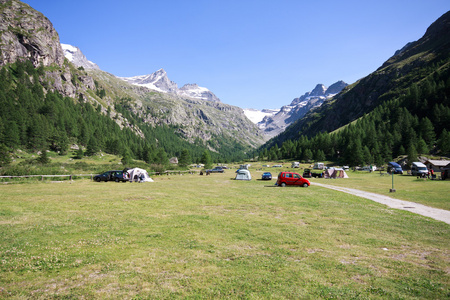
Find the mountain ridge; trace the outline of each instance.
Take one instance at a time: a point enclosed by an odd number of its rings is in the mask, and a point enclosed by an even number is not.
[[[341,80],[328,87],[322,84],[318,84],[310,91],[297,98],[294,98],[289,105],[285,105],[277,110],[269,110],[261,120],[257,122],[258,127],[263,131],[267,139],[274,137],[281,133],[290,125],[302,117],[308,112],[322,105],[324,101],[334,96],[347,86],[348,84]],[[255,110],[247,109],[245,111],[248,116],[255,120],[256,115]],[[262,112],[258,115],[264,115]]]
[[[187,97],[203,100],[216,102],[220,102],[220,99],[212,92],[207,88],[198,86],[198,84],[186,84],[179,89],[178,86],[175,82],[170,80],[165,70],[162,68],[151,74],[145,75],[141,75],[130,77],[117,77],[125,81],[138,86],[143,86],[148,88],[159,92],[166,93]]]
[[[267,146],[280,145],[285,141],[298,139],[304,136],[311,138],[319,134],[331,132],[348,125],[376,109],[380,104],[402,101],[404,106],[410,106],[414,113],[425,118],[431,110],[435,116],[441,114],[440,109],[445,116],[445,108],[450,97],[448,92],[433,100],[434,104],[427,101],[423,102],[423,107],[417,107],[421,102],[419,90],[424,89],[423,94],[427,94],[434,89],[439,88],[443,90],[449,79],[445,77],[450,67],[450,12],[447,12],[429,26],[425,34],[417,41],[408,43],[387,60],[375,71],[347,87],[336,96],[325,101],[322,106],[310,112],[287,128],[283,133],[271,140]],[[438,135],[442,129],[442,124],[438,122]],[[435,77],[442,81],[436,87]],[[414,99],[414,104],[409,103],[410,99]],[[427,116],[432,120],[432,116]]]

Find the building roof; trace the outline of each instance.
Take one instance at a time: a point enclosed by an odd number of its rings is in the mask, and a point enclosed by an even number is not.
[[[428,160],[424,163],[426,164],[428,163],[437,167],[443,167],[447,166],[450,162],[449,160]]]

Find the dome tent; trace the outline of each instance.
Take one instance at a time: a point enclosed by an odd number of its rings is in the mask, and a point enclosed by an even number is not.
[[[240,169],[235,172],[237,173],[235,179],[236,180],[251,180],[251,175],[249,171],[250,170],[244,169]]]
[[[154,182],[150,176],[149,176],[147,171],[143,169],[138,168],[134,168],[132,169],[128,169],[127,171],[130,182],[134,182],[132,181],[139,182]]]

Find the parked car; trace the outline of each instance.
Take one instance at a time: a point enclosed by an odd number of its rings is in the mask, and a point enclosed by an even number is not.
[[[387,172],[390,173],[399,174],[403,174],[403,172],[402,168],[398,163],[394,162],[390,162],[388,163]]]
[[[272,180],[272,174],[269,172],[264,172],[262,175],[262,180]]]
[[[312,176],[311,170],[309,169],[305,169],[303,173],[303,177],[306,178],[311,178]]]
[[[94,176],[94,180],[97,182],[105,181],[110,181],[121,182],[119,181],[125,182],[129,180],[126,176],[126,174],[124,178],[124,172],[119,170],[115,170],[111,171],[108,171],[98,175]]]
[[[310,182],[306,179],[301,176],[297,173],[291,172],[281,172],[278,176],[276,185],[277,184],[278,186],[285,187],[286,185],[290,185],[306,187],[310,186]]]
[[[207,170],[207,172],[214,173],[224,173],[224,171],[223,167],[219,166],[217,166],[210,170]]]
[[[275,165],[271,166],[274,168],[279,167],[284,167],[280,164]]]

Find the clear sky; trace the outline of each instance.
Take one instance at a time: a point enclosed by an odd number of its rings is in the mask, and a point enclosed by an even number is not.
[[[450,9],[450,0],[379,0],[375,1],[353,0],[271,0],[112,0],[22,0],[44,14],[53,24],[59,34],[61,42],[79,47],[88,59],[98,64],[101,69],[117,76],[127,77],[152,73],[163,67],[169,78],[180,87],[187,83],[196,83],[211,90],[225,103],[245,108],[279,108],[314,88],[319,83],[329,86],[340,79],[350,84],[374,71],[385,61],[406,44],[422,37],[429,25]]]

